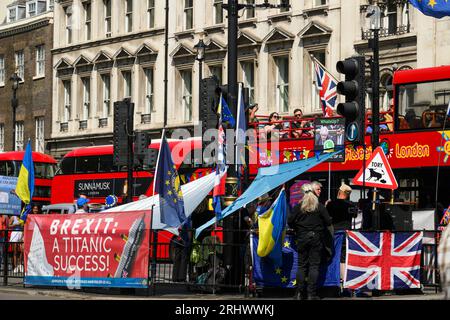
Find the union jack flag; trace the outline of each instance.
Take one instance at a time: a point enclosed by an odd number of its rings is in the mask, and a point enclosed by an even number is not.
[[[347,241],[346,266],[344,287],[349,289],[388,290],[412,288],[420,288],[420,267],[422,244],[422,240],[423,236],[421,232],[401,232],[397,233],[385,232],[375,233],[347,231]]]
[[[337,93],[336,89],[337,85],[337,81],[316,61],[314,61],[315,70],[316,78],[316,86],[319,93],[320,100],[324,116],[328,117],[333,115],[333,111],[335,110],[335,106],[337,98]]]

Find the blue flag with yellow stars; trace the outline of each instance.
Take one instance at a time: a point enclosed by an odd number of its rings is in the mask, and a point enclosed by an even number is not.
[[[298,261],[297,247],[296,246],[293,235],[286,235],[282,244],[282,262],[281,266],[276,266],[273,260],[268,257],[262,257],[258,256],[257,251],[259,239],[257,235],[252,235],[253,269],[253,277],[257,286],[268,287],[273,287],[294,288],[296,285],[296,277]]]
[[[420,11],[424,14],[430,16],[437,18],[441,18],[446,16],[450,16],[450,2],[447,0],[409,0],[410,3]]]
[[[297,246],[294,235],[286,235],[282,247],[282,262],[281,266],[276,266],[271,258],[266,257],[260,258],[255,250],[258,246],[258,235],[252,235],[251,243],[252,247],[253,265],[253,278],[257,286],[262,287],[271,287],[294,288],[297,286],[296,276],[298,267],[298,259]],[[341,249],[345,236],[345,232],[337,231],[334,235],[334,246],[333,255],[329,262],[321,265],[318,282],[319,287],[340,287],[340,263]]]
[[[186,219],[183,197],[181,189],[181,180],[178,174],[176,167],[173,162],[170,149],[164,134],[160,146],[157,168],[155,174],[155,192],[159,194],[160,208],[161,222],[172,227],[179,227]]]

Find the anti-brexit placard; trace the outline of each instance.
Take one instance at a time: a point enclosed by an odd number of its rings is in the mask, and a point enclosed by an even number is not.
[[[133,212],[104,214],[38,215],[30,215],[24,228],[25,264],[25,284],[32,285],[65,286],[70,288],[85,287],[116,287],[143,288],[147,287],[150,219],[151,211],[137,211]]]

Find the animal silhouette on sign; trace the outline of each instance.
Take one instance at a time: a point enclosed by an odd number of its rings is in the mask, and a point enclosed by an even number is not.
[[[368,168],[369,172],[370,170],[370,175],[367,180],[372,180],[370,179],[374,178],[374,181],[378,181],[382,183],[386,183],[386,180],[382,179],[381,179],[385,173],[384,173],[383,169],[382,171],[381,169],[382,173],[378,172],[374,169],[372,168]]]

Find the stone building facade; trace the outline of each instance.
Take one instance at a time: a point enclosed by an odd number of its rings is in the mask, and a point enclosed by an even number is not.
[[[51,136],[52,110],[52,57],[51,50],[53,46],[53,14],[51,6],[53,2],[37,0],[12,1],[6,8],[5,22],[0,25],[0,151],[22,150],[25,146],[28,139],[31,139],[33,151],[47,152],[45,142]],[[16,123],[12,124],[13,114],[11,100],[13,94],[11,77],[16,71],[22,80],[17,90],[18,106],[16,110]],[[16,130],[15,145],[13,147],[13,124]]]
[[[283,115],[292,115],[294,108],[302,108],[305,114],[321,112],[315,86],[312,56],[319,60],[336,78],[341,79],[335,68],[336,62],[357,53],[372,55],[368,42],[370,34],[366,10],[368,5],[378,3],[382,9],[380,57],[382,107],[386,108],[392,95],[392,74],[394,70],[450,64],[450,56],[443,54],[449,50],[450,22],[448,18],[438,20],[425,16],[408,4],[407,0],[372,1],[368,0],[291,0],[291,9],[248,9],[240,11],[238,46],[238,79],[250,88],[250,101],[259,103],[261,115],[276,111]],[[49,151],[58,157],[77,146],[108,144],[112,143],[113,102],[129,96],[135,104],[135,129],[155,132],[163,126],[165,0],[61,0],[55,3],[53,65],[53,123]],[[198,119],[199,89],[199,65],[194,47],[202,37],[208,46],[203,65],[203,76],[217,75],[223,85],[227,83],[227,15],[220,0],[171,0],[169,12],[168,128],[192,127]],[[243,4],[262,3],[262,0],[240,0]]]

